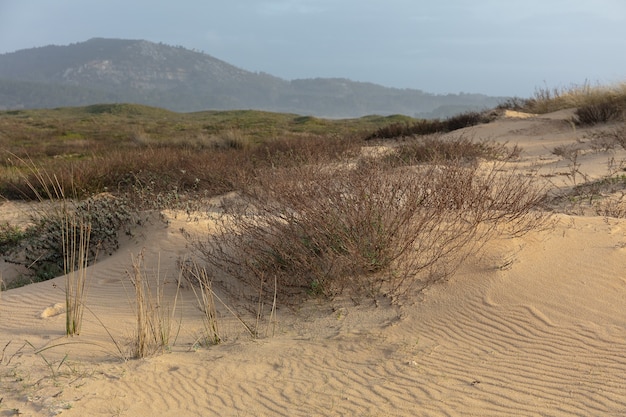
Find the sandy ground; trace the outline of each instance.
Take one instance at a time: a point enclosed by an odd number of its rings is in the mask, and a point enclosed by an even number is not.
[[[203,326],[192,292],[187,288],[180,291],[175,318],[175,342],[168,352],[140,360],[125,360],[135,329],[130,280],[131,256],[144,251],[147,270],[166,279],[166,298],[172,301],[176,291],[176,260],[189,254],[179,228],[205,230],[207,221],[188,221],[185,217],[166,212],[170,224],[153,221],[114,254],[90,268],[87,306],[81,336],[64,338],[63,277],[1,293],[0,306],[0,416],[192,416],[619,416],[626,415],[626,255],[626,221],[590,215],[556,214],[554,228],[517,238],[490,242],[481,255],[469,260],[450,280],[427,289],[420,296],[392,304],[387,298],[356,304],[349,300],[311,301],[297,307],[279,307],[276,322],[261,322],[261,337],[253,341],[236,317],[219,304],[220,326],[226,341],[218,346],[198,347],[196,343]],[[525,148],[516,168],[554,184],[571,185],[568,163],[550,152],[555,146],[585,142],[588,131],[572,128],[567,111],[540,117],[511,114],[487,125],[466,129],[464,134],[517,144]],[[595,179],[607,174],[607,159],[625,160],[624,152],[584,152],[580,157],[580,171]],[[240,312],[244,320],[254,321],[254,311],[232,294],[218,290],[226,304]],[[26,208],[8,202],[0,207],[1,219],[22,220]],[[14,273],[3,264],[4,277]]]

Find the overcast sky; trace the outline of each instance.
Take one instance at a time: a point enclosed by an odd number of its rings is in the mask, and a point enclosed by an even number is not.
[[[492,95],[529,97],[539,87],[565,87],[586,82],[607,84],[626,81],[626,0],[256,0],[183,0],[163,2],[152,0],[0,0],[0,53],[51,44],[60,45],[84,41],[93,37],[142,39],[199,50],[246,70],[266,72],[286,79],[322,77],[342,77],[394,87],[419,89],[434,93],[478,92]]]

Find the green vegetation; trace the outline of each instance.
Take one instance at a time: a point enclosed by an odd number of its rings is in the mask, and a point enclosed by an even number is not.
[[[66,199],[56,199],[38,209],[31,220],[31,224],[23,230],[4,222],[0,229],[0,243],[4,257],[12,263],[24,266],[30,273],[30,283],[46,280],[68,272],[78,270],[94,262],[99,252],[106,254],[114,252],[119,246],[120,233],[130,233],[131,227],[137,222],[137,216],[130,208],[123,198],[117,198],[110,195],[97,195],[81,201]],[[71,257],[67,257],[71,251]]]

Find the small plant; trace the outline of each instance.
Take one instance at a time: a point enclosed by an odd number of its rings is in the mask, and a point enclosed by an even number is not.
[[[30,239],[20,239],[28,244],[35,242],[34,248],[26,247],[24,252],[26,260],[34,259],[28,266],[32,268],[35,264],[54,267],[51,271],[55,276],[62,272],[65,276],[66,314],[66,336],[74,336],[80,333],[84,308],[87,270],[90,260],[95,259],[96,249],[91,246],[92,230],[92,219],[88,216],[81,215],[79,210],[73,207],[70,199],[56,177],[51,176],[46,172],[38,169],[32,162],[29,166],[36,183],[28,182],[30,188],[37,196],[40,202],[46,200],[54,202],[36,221],[34,228],[26,232]]]
[[[66,304],[66,334],[69,336],[79,335],[82,325],[82,321],[85,303],[86,292],[87,270],[89,261],[90,239],[92,226],[90,222],[86,222],[82,219],[77,218],[76,216],[66,212],[62,229],[62,239],[64,259],[65,288]]]
[[[606,128],[596,132],[592,132],[587,135],[590,140],[590,144],[591,148],[597,151],[608,151],[613,150],[618,146],[626,150],[626,123],[619,123],[619,124],[610,128]]]
[[[201,337],[200,344],[214,345],[221,343],[222,339],[217,318],[217,314],[214,293],[212,288],[213,284],[205,269],[200,267],[195,262],[187,263],[182,261],[181,266],[183,270],[183,275],[192,289],[196,298],[199,310],[203,313],[204,335]]]
[[[618,197],[607,198],[602,200],[595,204],[594,208],[597,215],[605,217],[618,218],[626,218],[626,196],[622,191],[622,194]]]
[[[175,312],[180,286],[180,278],[178,284],[171,311],[165,300],[164,291],[167,281],[162,280],[159,266],[150,284],[151,278],[144,267],[144,256],[143,252],[136,257],[131,254],[132,270],[127,273],[130,281],[134,288],[134,300],[137,328],[133,346],[132,357],[137,358],[143,358],[151,354],[164,351],[170,347],[172,340],[173,319]]]
[[[595,103],[586,104],[576,109],[574,122],[580,126],[589,126],[619,120],[623,117],[623,110],[622,105],[616,101],[609,98],[609,99]]]
[[[552,151],[553,154],[558,156],[568,161],[569,175],[575,187],[577,184],[577,179],[579,175],[585,179],[586,179],[586,175],[580,171],[581,164],[578,159],[582,151],[578,144],[571,144],[567,145],[563,145],[555,147]]]
[[[26,236],[26,234],[19,226],[12,225],[8,222],[4,221],[5,222],[0,222],[0,253],[6,254],[8,252],[12,250],[20,244]]]

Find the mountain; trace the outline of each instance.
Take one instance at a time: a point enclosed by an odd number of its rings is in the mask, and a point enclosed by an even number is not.
[[[425,117],[444,117],[467,110],[479,110],[493,107],[504,99],[477,94],[459,94],[435,95],[418,90],[389,88],[374,84],[335,78],[304,79],[288,81],[268,74],[246,71],[204,53],[147,41],[95,38],[84,42],[61,46],[48,46],[17,51],[0,55],[0,109],[61,107],[117,102],[130,102],[160,107],[181,112],[208,110],[254,109],[328,117],[357,117],[369,114],[402,114]]]

